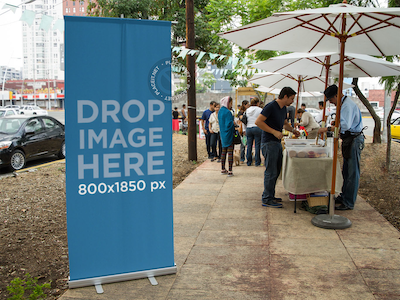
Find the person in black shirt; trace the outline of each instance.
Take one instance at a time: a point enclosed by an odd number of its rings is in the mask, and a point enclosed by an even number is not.
[[[287,121],[287,111],[286,107],[293,103],[296,93],[291,87],[284,87],[280,93],[278,99],[271,102],[266,105],[254,123],[264,131],[262,135],[261,146],[262,152],[265,159],[265,164],[266,168],[264,174],[264,191],[262,195],[262,206],[281,208],[283,204],[279,203],[283,199],[275,197],[275,190],[276,182],[281,170],[282,164],[282,148],[281,139],[283,138],[282,129],[284,128],[289,131],[293,132],[294,136],[299,136],[300,133],[293,128]]]
[[[172,111],[173,119],[178,119],[179,118],[179,114],[178,109],[179,108],[175,107],[173,113]]]

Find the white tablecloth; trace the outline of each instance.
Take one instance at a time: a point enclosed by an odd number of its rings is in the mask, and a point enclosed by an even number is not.
[[[282,177],[284,189],[293,194],[304,194],[325,191],[331,192],[333,158],[298,158],[296,157],[290,158],[286,150],[284,150],[283,155]],[[336,179],[335,188],[336,192],[340,192],[343,184],[343,180],[340,165],[338,160],[336,171]]]

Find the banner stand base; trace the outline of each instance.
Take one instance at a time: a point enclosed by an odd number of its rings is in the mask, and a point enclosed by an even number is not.
[[[170,267],[143,271],[128,273],[106,276],[90,278],[86,279],[74,280],[68,282],[69,288],[76,288],[90,286],[95,286],[98,292],[102,293],[103,289],[102,290],[101,284],[105,284],[110,283],[125,281],[136,279],[149,278],[157,276],[168,275],[177,273],[177,268],[176,266]]]

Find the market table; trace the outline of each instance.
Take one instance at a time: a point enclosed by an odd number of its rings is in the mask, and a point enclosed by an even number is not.
[[[282,179],[285,190],[295,195],[306,194],[327,191],[331,191],[333,157],[319,158],[307,158],[289,157],[287,150],[285,149],[283,153]],[[343,184],[343,180],[340,167],[336,167],[336,181],[335,188],[336,192],[340,192]],[[297,197],[295,196],[295,207],[294,212],[296,212],[296,203]],[[337,162],[337,166],[339,166],[339,162]]]

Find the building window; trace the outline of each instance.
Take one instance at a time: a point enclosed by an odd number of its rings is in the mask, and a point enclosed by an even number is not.
[[[74,9],[73,7],[73,13],[77,12],[76,11],[75,7]]]
[[[73,6],[75,6],[75,1],[73,1]]]

